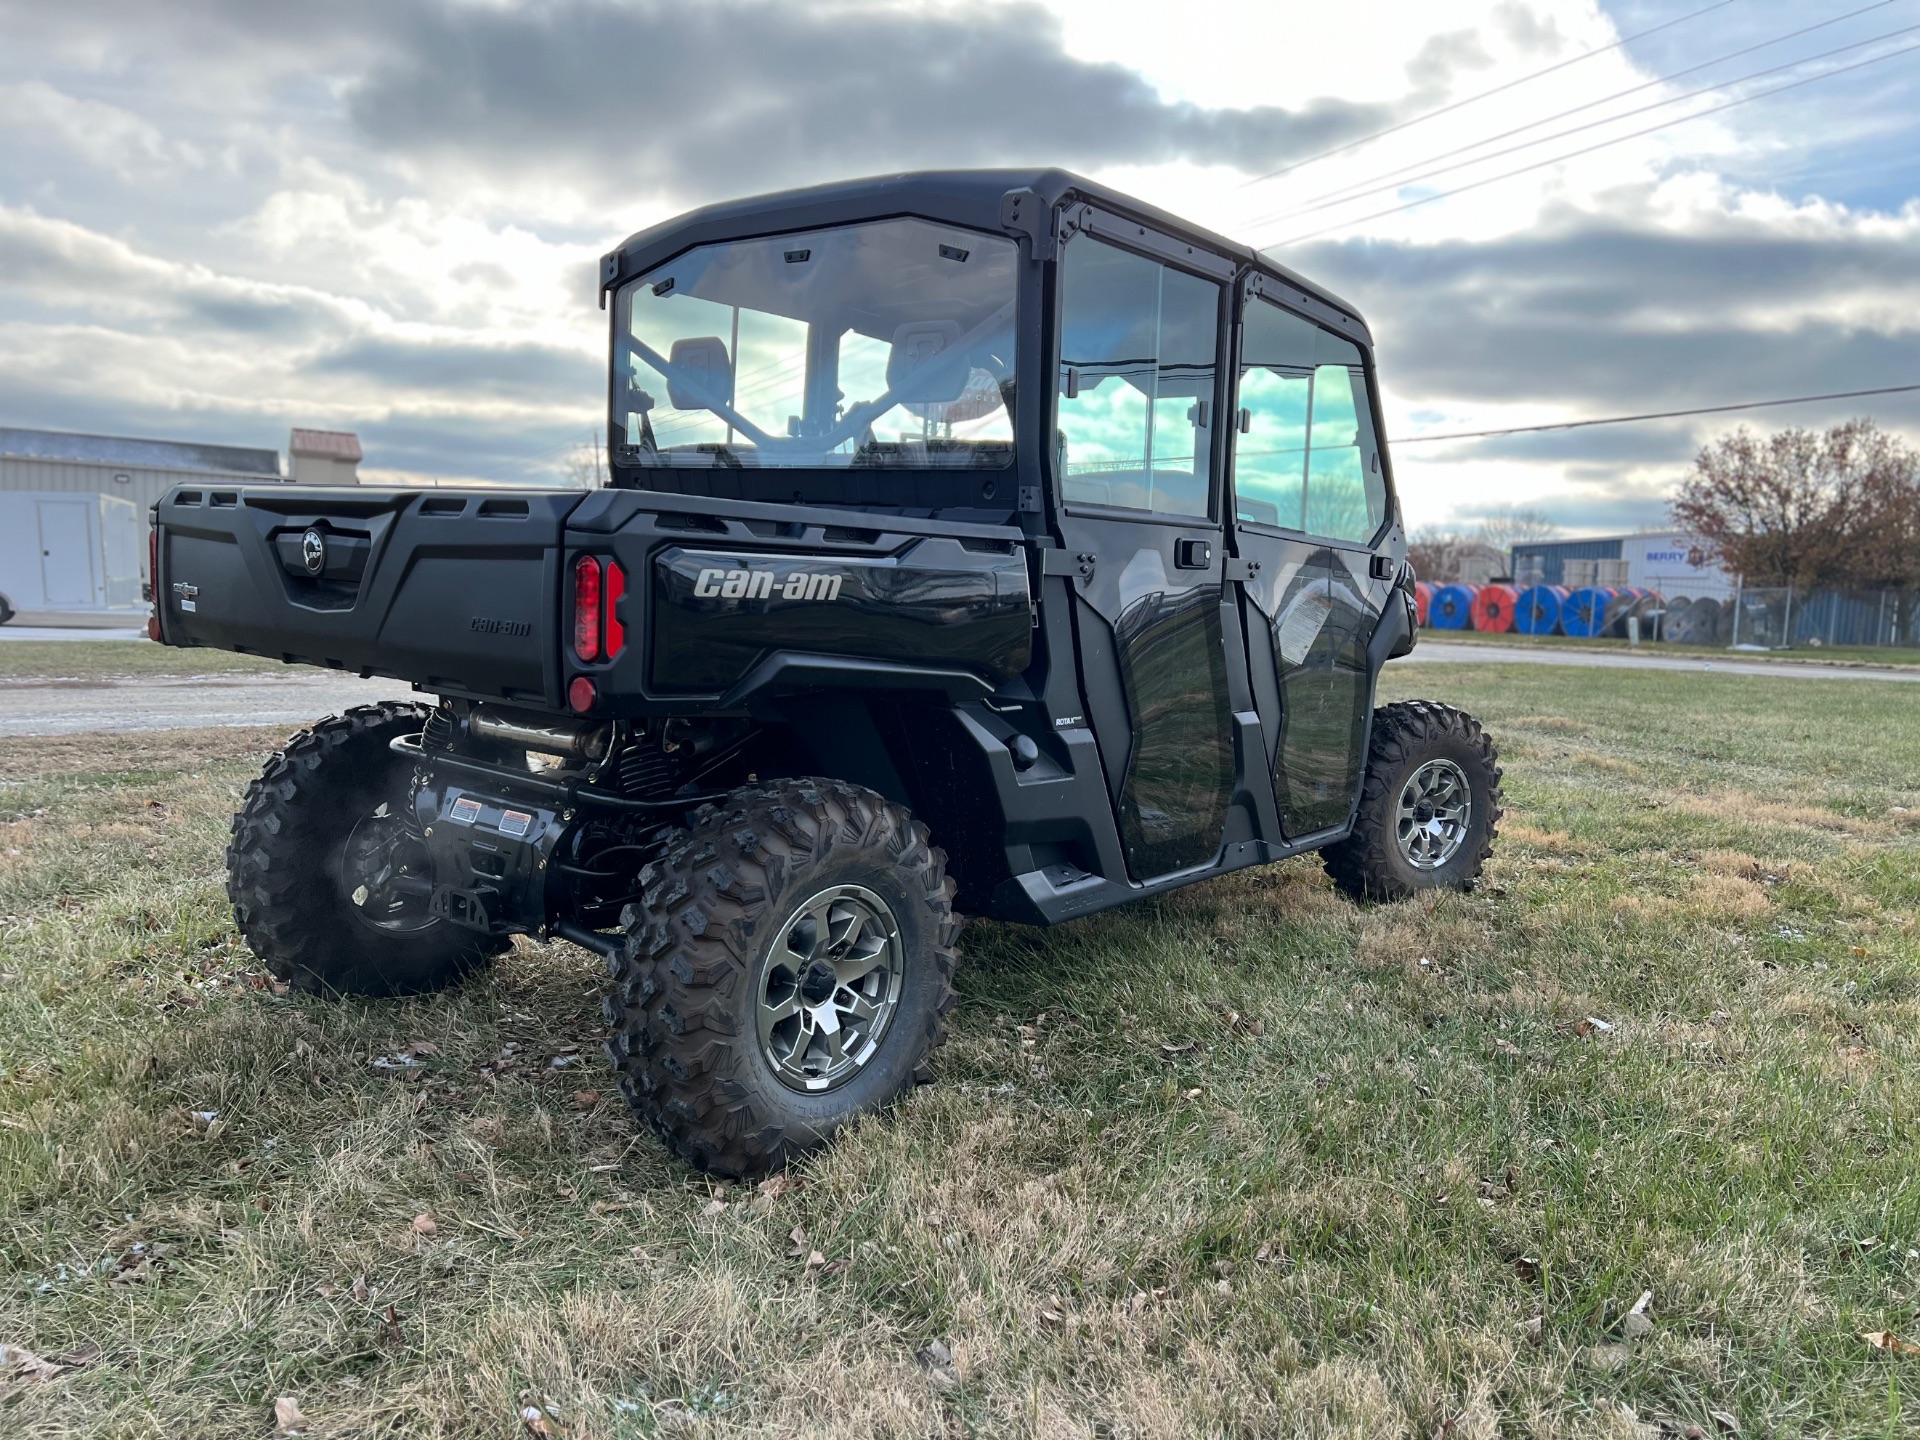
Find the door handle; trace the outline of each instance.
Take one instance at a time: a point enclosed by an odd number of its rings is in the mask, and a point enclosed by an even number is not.
[[[1205,569],[1211,564],[1211,545],[1208,540],[1185,538],[1175,541],[1175,568],[1188,569]]]

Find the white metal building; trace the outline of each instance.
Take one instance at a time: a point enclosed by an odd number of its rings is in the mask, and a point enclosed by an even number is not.
[[[106,494],[132,503],[141,522],[140,564],[145,573],[145,527],[151,506],[176,484],[197,482],[232,485],[269,483],[283,480],[280,455],[274,450],[18,429],[0,428],[0,492]]]
[[[18,618],[26,623],[102,623],[136,624],[145,616],[142,581],[145,524],[132,502],[111,495],[62,492],[0,491],[0,620]]]
[[[1511,554],[1516,583],[1578,586],[1590,584],[1626,586],[1654,590],[1670,598],[1683,596],[1725,598],[1737,589],[1733,576],[1703,558],[1699,541],[1683,532],[1659,531],[1616,536],[1533,542],[1516,545]]]

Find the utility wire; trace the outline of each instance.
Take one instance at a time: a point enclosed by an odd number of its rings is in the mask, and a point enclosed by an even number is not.
[[[1349,142],[1340,145],[1246,181],[1238,188],[1244,189],[1292,172],[1314,163],[1494,96],[1573,65],[1619,49],[1632,42],[1660,32],[1730,5],[1735,0],[1717,0],[1717,2],[1672,20],[1625,37],[1599,49],[1591,50],[1492,88]]]
[[[1919,43],[1742,97],[1569,152],[1386,209],[1339,222],[1282,241],[1254,247],[1264,250],[1277,249],[1376,219],[1383,218],[1595,152],[1631,140],[1823,80],[1856,71],[1920,49]]]
[[[1489,438],[1731,412],[1818,402],[1914,392],[1920,392],[1920,383],[1897,386],[1723,405],[1469,432],[1418,435],[1391,440],[1393,448],[1416,444],[1465,439]]]
[[[1873,4],[1642,83],[1616,93],[1507,130],[1312,197],[1295,209],[1273,212],[1244,223],[1260,224],[1310,213],[1426,179],[1650,111],[1909,33],[1920,26],[1910,26],[1710,85],[1498,151],[1414,175],[1407,174],[1537,128],[1776,45],[1895,3],[1899,0],[1878,0]]]

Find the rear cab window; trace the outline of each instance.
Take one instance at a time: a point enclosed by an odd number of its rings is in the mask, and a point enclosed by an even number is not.
[[[996,469],[1013,464],[1014,347],[1018,252],[1011,240],[915,218],[899,218],[695,247],[623,287],[617,298],[614,410],[623,464],[672,469]]]

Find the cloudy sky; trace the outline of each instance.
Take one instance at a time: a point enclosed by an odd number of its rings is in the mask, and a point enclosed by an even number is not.
[[[1739,416],[1417,445],[1419,436],[1913,383],[1920,372],[1920,0],[1455,0],[1443,6],[1404,0],[1190,0],[1179,8],[1111,0],[819,1],[806,5],[740,0],[346,0],[300,7],[245,0],[0,0],[0,424],[283,447],[291,424],[358,430],[371,476],[559,480],[569,451],[603,422],[604,318],[595,307],[595,258],[626,234],[692,205],[773,188],[909,167],[1056,163],[1105,180],[1273,252],[1359,304],[1376,333],[1404,506],[1414,524],[1459,523],[1512,504],[1539,507],[1572,532],[1664,523],[1662,497],[1699,445]],[[1864,412],[1920,440],[1920,394],[1756,412],[1751,425],[1820,424]]]

